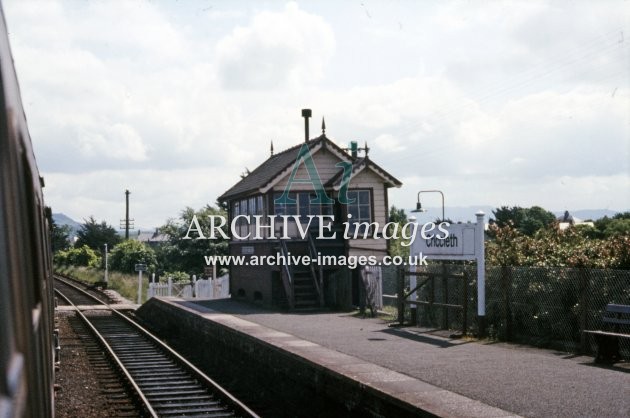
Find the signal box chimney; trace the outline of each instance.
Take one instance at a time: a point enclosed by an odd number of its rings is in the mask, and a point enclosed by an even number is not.
[[[312,113],[311,109],[302,109],[302,117],[304,117],[305,123],[305,142],[309,142],[309,119],[312,115]]]

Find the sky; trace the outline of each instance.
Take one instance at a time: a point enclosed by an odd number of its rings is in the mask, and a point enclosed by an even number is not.
[[[44,193],[48,205],[80,222],[91,215],[117,227],[125,212],[124,191],[130,189],[130,213],[137,226],[156,227],[177,216],[186,207],[200,208],[210,203],[268,157],[271,140],[276,152],[304,141],[301,108],[312,108],[311,137],[319,135],[320,120],[325,117],[328,137],[344,148],[350,141],[367,142],[371,159],[404,183],[400,189],[390,189],[389,204],[413,209],[418,190],[437,189],[443,191],[448,206],[541,206],[549,210],[603,209],[630,210],[630,2],[622,0],[596,1],[341,1],[45,1],[3,0],[3,7],[29,128],[40,171],[46,182]],[[424,206],[440,206],[438,194],[423,196]]]

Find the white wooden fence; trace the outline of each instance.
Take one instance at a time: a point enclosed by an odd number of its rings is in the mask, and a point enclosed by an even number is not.
[[[168,297],[172,296],[185,298],[212,299],[227,298],[230,296],[229,291],[229,277],[227,274],[215,279],[205,279],[197,280],[193,275],[193,286],[189,283],[174,283],[169,276],[167,283],[149,283],[148,298],[155,297]]]

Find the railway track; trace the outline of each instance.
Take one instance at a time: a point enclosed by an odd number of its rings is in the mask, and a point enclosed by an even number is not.
[[[109,299],[101,293],[91,292],[80,288],[77,283],[65,278],[55,276],[55,289],[59,290],[64,295],[76,305],[101,305],[105,303],[109,303]],[[61,298],[58,303],[67,304],[67,299]]]
[[[104,303],[69,283],[56,278],[55,289],[60,298],[76,308],[77,316],[96,340],[115,370],[120,373],[129,393],[133,394],[136,403],[143,416],[248,417],[258,417],[255,413],[198,369],[135,322],[113,308],[91,311],[84,306],[80,311],[75,305],[91,305]]]

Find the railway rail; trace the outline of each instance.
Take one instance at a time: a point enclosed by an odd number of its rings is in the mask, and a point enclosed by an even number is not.
[[[56,277],[55,282],[55,291],[61,299],[74,306],[78,316],[94,337],[113,365],[121,374],[143,415],[155,417],[168,416],[221,417],[258,417],[258,415],[185,359],[134,321],[92,295],[73,285]],[[90,310],[85,305],[95,304],[109,306],[107,310]]]
[[[83,305],[106,304],[110,302],[109,298],[102,293],[90,292],[84,289],[82,289],[78,286],[78,282],[72,280],[64,277],[55,276],[55,288],[59,290],[76,305]],[[58,298],[58,303],[65,304],[68,302],[63,297],[60,301]]]

